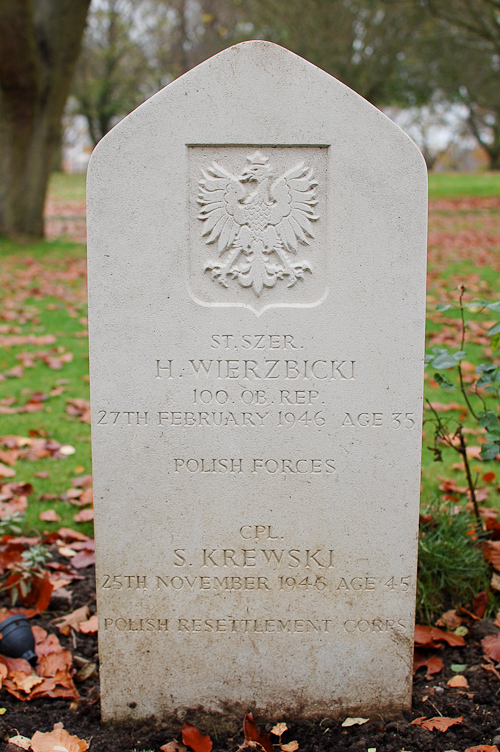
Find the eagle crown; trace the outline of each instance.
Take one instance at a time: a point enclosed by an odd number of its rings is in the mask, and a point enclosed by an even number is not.
[[[268,158],[266,157],[258,151],[251,156],[246,158],[249,163],[243,170],[238,178],[240,182],[251,182],[251,181],[260,183],[266,178],[270,177],[271,171]]]

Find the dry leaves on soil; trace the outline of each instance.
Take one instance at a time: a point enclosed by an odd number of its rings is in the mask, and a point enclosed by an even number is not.
[[[496,662],[500,662],[500,633],[495,634],[484,637],[481,641],[481,645],[485,654],[486,655]]]
[[[421,717],[416,719],[411,722],[411,725],[418,725],[430,731],[437,730],[444,732],[453,725],[461,724],[463,720],[463,716],[456,718],[452,718],[440,716],[428,719],[425,717]]]
[[[31,749],[35,752],[84,752],[90,748],[87,742],[75,736],[70,735],[62,726],[62,724],[55,724],[52,732],[44,733],[36,731],[31,740]]]
[[[181,730],[183,743],[195,752],[211,752],[213,745],[213,743],[209,735],[203,736],[194,726],[187,722],[185,722]]]
[[[296,740],[286,743],[282,743],[282,735],[288,730],[287,723],[281,722],[274,726],[271,730],[271,734],[279,737],[278,743],[280,748],[283,752],[296,752],[300,746]]]
[[[428,648],[440,648],[444,642],[453,647],[465,646],[465,641],[462,637],[451,632],[446,632],[438,628],[419,625],[415,625],[415,645],[419,647]]]
[[[466,677],[462,675],[457,675],[448,680],[447,685],[452,688],[461,688],[468,689],[469,687],[468,681]]]
[[[244,741],[240,748],[241,749],[249,748],[262,749],[266,752],[273,752],[273,745],[268,734],[259,730],[255,725],[252,713],[248,713],[244,716],[243,725]]]
[[[32,630],[35,638],[35,650],[38,660],[35,673],[27,661],[20,659],[13,659],[0,655],[0,662],[8,669],[8,674],[3,680],[3,685],[11,695],[22,701],[30,701],[39,697],[64,698],[75,700],[79,697],[71,675],[72,669],[72,653],[61,646],[55,634],[49,634],[39,626],[33,626]]]

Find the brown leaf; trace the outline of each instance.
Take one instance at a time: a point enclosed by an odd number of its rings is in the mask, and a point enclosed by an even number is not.
[[[0,478],[3,477],[13,477],[17,474],[16,473],[12,468],[7,466],[2,463],[0,463]]]
[[[60,522],[61,518],[54,509],[50,509],[43,512],[39,513],[39,519],[43,521],[54,522]]]
[[[213,743],[209,735],[204,736],[192,725],[187,722],[185,722],[181,730],[183,743],[195,752],[211,752],[213,745]]]
[[[54,622],[61,633],[68,636],[72,628],[76,632],[80,631],[79,627],[80,623],[84,622],[88,619],[89,613],[88,606],[84,606],[79,608]]]
[[[259,730],[255,725],[252,713],[247,713],[244,717],[243,726],[243,730],[245,741],[248,745],[254,747],[258,745],[267,752],[273,752],[273,746],[268,734]]]
[[[90,541],[89,536],[87,536],[82,533],[69,528],[60,528],[58,531],[59,537],[63,540],[67,542],[74,541]]]
[[[92,475],[85,475],[73,478],[72,483],[73,486],[85,489],[91,486],[93,481]],[[81,466],[82,471],[84,466]]]
[[[44,655],[48,655],[51,653],[58,652],[63,649],[57,636],[53,633],[49,634],[43,629],[37,625],[33,625],[32,629],[35,639],[35,651],[39,659]]]
[[[53,586],[50,580],[48,571],[33,576],[30,581],[31,589],[23,596],[19,585],[22,575],[17,572],[13,572],[7,579],[5,584],[11,594],[16,587],[18,601],[25,606],[35,608],[37,612],[41,613],[48,608],[53,590]]]
[[[87,742],[75,736],[71,736],[67,731],[62,728],[58,728],[55,726],[52,732],[42,733],[37,731],[33,736],[31,740],[31,745],[33,752],[85,752],[89,747]]]
[[[487,609],[489,600],[489,596],[488,592],[481,592],[474,598],[472,610],[472,613],[480,619],[484,617]]]
[[[466,749],[465,752],[499,752],[498,746],[494,745],[480,745],[478,746],[471,747]]]
[[[500,662],[500,633],[497,633],[493,635],[488,635],[481,640],[481,645],[485,654],[486,655],[496,662]]]
[[[447,685],[452,688],[469,688],[468,680],[465,676],[461,675],[457,675],[448,680]]]
[[[72,663],[72,655],[70,651],[66,649],[63,649],[57,652],[52,652],[46,655],[42,655],[40,658],[40,673],[44,678],[56,677],[59,672],[68,673]]]
[[[279,723],[278,723],[272,728],[270,733],[277,736],[281,737],[286,730],[288,730],[288,727],[286,723],[282,722],[281,722]]]
[[[444,627],[448,630],[453,631],[462,624],[463,618],[458,615],[455,609],[452,609],[442,614],[442,615],[436,623],[436,627]]]
[[[179,742],[174,740],[160,747],[160,752],[187,752],[187,747],[183,745],[183,744]]]
[[[454,725],[462,723],[464,717],[452,718],[440,716],[427,719],[423,717],[418,718],[411,722],[411,725],[418,725],[430,731],[435,729],[444,732],[449,728]]]
[[[420,668],[425,666],[427,670],[426,677],[430,678],[433,674],[438,673],[444,668],[444,664],[441,658],[436,655],[427,656],[421,653],[417,650],[415,650],[413,670],[414,673]]]
[[[89,619],[79,624],[79,629],[81,633],[86,634],[93,634],[97,633],[98,629],[98,618],[96,613]]]
[[[9,745],[14,745],[20,749],[29,750],[31,746],[31,740],[27,737],[17,734],[15,736],[8,738]]]
[[[450,632],[446,632],[434,627],[430,627],[419,625],[415,625],[415,645],[419,647],[433,648],[437,647],[441,647],[443,641],[452,646],[465,646],[465,642],[463,638]]]
[[[82,550],[75,556],[71,558],[71,565],[77,569],[85,568],[94,564],[95,564],[95,552],[86,550]]]
[[[489,541],[483,544],[483,552],[485,557],[492,565],[495,570],[500,571],[500,541]]]
[[[73,518],[75,522],[88,522],[94,519],[94,508],[88,508],[86,509],[82,509],[79,513],[75,514]]]
[[[29,694],[33,688],[35,686],[43,681],[43,678],[32,673],[28,674],[22,671],[14,671],[10,673],[8,678],[5,683],[9,681],[13,682],[15,688],[21,690],[27,694]]]

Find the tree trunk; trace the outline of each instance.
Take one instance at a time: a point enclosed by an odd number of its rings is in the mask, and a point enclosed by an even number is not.
[[[500,150],[489,150],[488,153],[489,161],[488,170],[496,171],[500,169]]]
[[[46,191],[54,153],[60,141],[61,120],[81,42],[90,0],[9,0],[0,7],[0,235],[24,235],[42,237],[44,230],[43,213]]]

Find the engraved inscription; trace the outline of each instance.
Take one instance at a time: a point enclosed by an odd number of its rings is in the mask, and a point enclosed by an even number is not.
[[[122,617],[115,618],[105,617],[103,621],[104,631],[161,633],[166,634],[173,632],[186,634],[207,633],[219,633],[302,634],[321,634],[335,632],[334,620],[327,618],[310,619],[298,618],[248,618],[244,619],[230,618],[186,618],[182,617],[161,619],[142,617],[138,618]],[[378,635],[407,632],[406,622],[402,619],[363,618],[347,620],[342,625],[344,632]]]
[[[219,261],[209,260],[205,265],[205,271],[210,271],[212,279],[227,288],[231,280],[236,280],[241,287],[251,289],[258,298],[265,287],[273,288],[279,280],[286,280],[288,287],[292,287],[312,269],[308,261],[295,259],[300,245],[307,246],[314,237],[313,223],[319,219],[315,209],[317,203],[316,192],[317,182],[311,169],[302,161],[275,179],[268,157],[258,151],[246,158],[248,163],[239,175],[234,175],[216,162],[202,172],[204,178],[199,181],[198,203],[201,207],[197,218],[203,222],[202,234],[208,244],[216,244]]]

